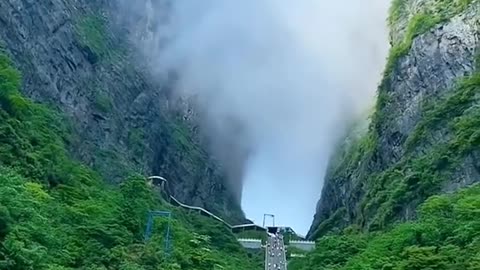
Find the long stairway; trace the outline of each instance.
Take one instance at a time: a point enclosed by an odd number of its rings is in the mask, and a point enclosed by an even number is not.
[[[250,223],[246,224],[232,225],[228,223],[221,218],[203,208],[182,203],[173,196],[168,187],[168,182],[165,178],[158,176],[151,176],[147,178],[151,186],[158,186],[165,194],[169,202],[176,206],[182,207],[187,210],[197,211],[200,215],[208,216],[222,223],[235,233],[237,231],[253,230],[264,231],[268,234],[267,238],[265,252],[265,270],[287,270],[286,249],[284,242],[283,235],[279,232],[274,234],[267,232],[269,230],[265,227]],[[301,250],[310,251],[315,248],[315,242],[309,241],[294,241],[290,240],[289,245]],[[237,239],[245,248],[255,249],[262,248],[262,241],[259,239]],[[279,228],[275,228],[277,232]]]

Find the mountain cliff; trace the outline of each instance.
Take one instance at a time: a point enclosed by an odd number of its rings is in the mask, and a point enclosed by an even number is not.
[[[378,91],[378,101],[368,131],[358,131],[341,147],[343,155],[335,157],[331,164],[309,237],[321,236],[332,228],[343,228],[354,223],[366,229],[382,228],[394,221],[404,221],[416,218],[416,207],[429,196],[440,193],[452,192],[480,181],[479,144],[476,127],[478,112],[478,72],[476,68],[479,43],[479,1],[394,1],[389,19],[392,30],[391,39],[392,46],[383,80]]]
[[[170,188],[180,200],[186,203],[201,206],[234,222],[242,222],[244,217],[237,200],[226,186],[223,172],[212,158],[208,156],[201,143],[196,124],[191,117],[192,111],[186,103],[174,102],[168,98],[169,86],[167,81],[161,83],[149,77],[139,56],[126,41],[125,35],[120,27],[115,24],[115,1],[72,1],[68,0],[52,1],[7,0],[0,2],[0,44],[22,74],[21,93],[37,102],[45,104],[64,115],[71,132],[67,147],[74,157],[99,172],[108,182],[117,183],[134,171],[146,175],[161,175],[169,180]]]
[[[477,184],[480,180],[480,72],[479,68],[480,28],[480,1],[393,0],[389,18],[391,50],[379,89],[375,110],[366,128],[364,123],[359,123],[339,146],[336,155],[331,159],[322,193],[308,237],[318,240],[317,246],[323,246],[303,261],[294,262],[291,269],[476,269],[478,265],[478,211],[480,195]]]
[[[9,0],[0,2],[0,269],[17,270],[118,269],[124,270],[185,269],[212,269],[249,270],[262,268],[262,255],[246,251],[237,241],[231,230],[218,221],[170,204],[144,176],[154,174],[168,178],[169,190],[182,202],[202,206],[234,223],[244,221],[244,216],[231,190],[227,189],[222,171],[204,150],[191,109],[186,103],[172,101],[167,97],[168,85],[155,83],[141,65],[142,61],[125,42],[119,27],[113,24],[114,7],[110,1],[50,1]],[[147,230],[148,211],[168,211],[171,215],[155,217]]]

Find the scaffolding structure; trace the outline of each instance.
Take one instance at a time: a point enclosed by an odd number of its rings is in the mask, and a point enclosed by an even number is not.
[[[154,218],[157,217],[166,217],[167,219],[167,226],[164,239],[164,243],[165,247],[164,251],[167,258],[170,254],[170,249],[172,248],[170,238],[170,226],[171,212],[167,211],[149,211],[148,216],[145,233],[144,236],[145,242],[149,241],[151,237],[154,223]]]

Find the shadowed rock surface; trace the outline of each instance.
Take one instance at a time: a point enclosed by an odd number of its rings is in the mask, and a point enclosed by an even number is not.
[[[49,0],[41,1],[19,0],[0,1],[0,44],[11,57],[23,76],[23,93],[39,102],[50,105],[66,115],[74,132],[69,142],[71,153],[77,158],[101,172],[109,181],[117,183],[132,172],[161,175],[169,180],[176,197],[187,203],[203,207],[226,218],[233,223],[243,221],[244,217],[238,202],[227,188],[224,174],[215,161],[204,150],[191,109],[186,102],[174,102],[168,99],[168,81],[158,83],[152,79],[142,66],[142,59],[134,54],[130,44],[125,43],[125,32],[117,25],[113,25],[114,7],[110,1],[93,1]]]

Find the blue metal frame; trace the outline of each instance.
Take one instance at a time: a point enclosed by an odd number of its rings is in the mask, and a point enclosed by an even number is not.
[[[168,257],[169,256],[171,244],[170,241],[170,224],[171,212],[167,211],[149,211],[145,234],[144,237],[146,242],[151,238],[153,226],[154,217],[167,217],[168,219],[167,227],[164,240],[165,244],[165,253]]]
[[[268,217],[266,216],[273,218],[273,227],[275,227],[275,215],[271,214],[264,214],[263,219],[263,226],[265,229],[265,217]]]

